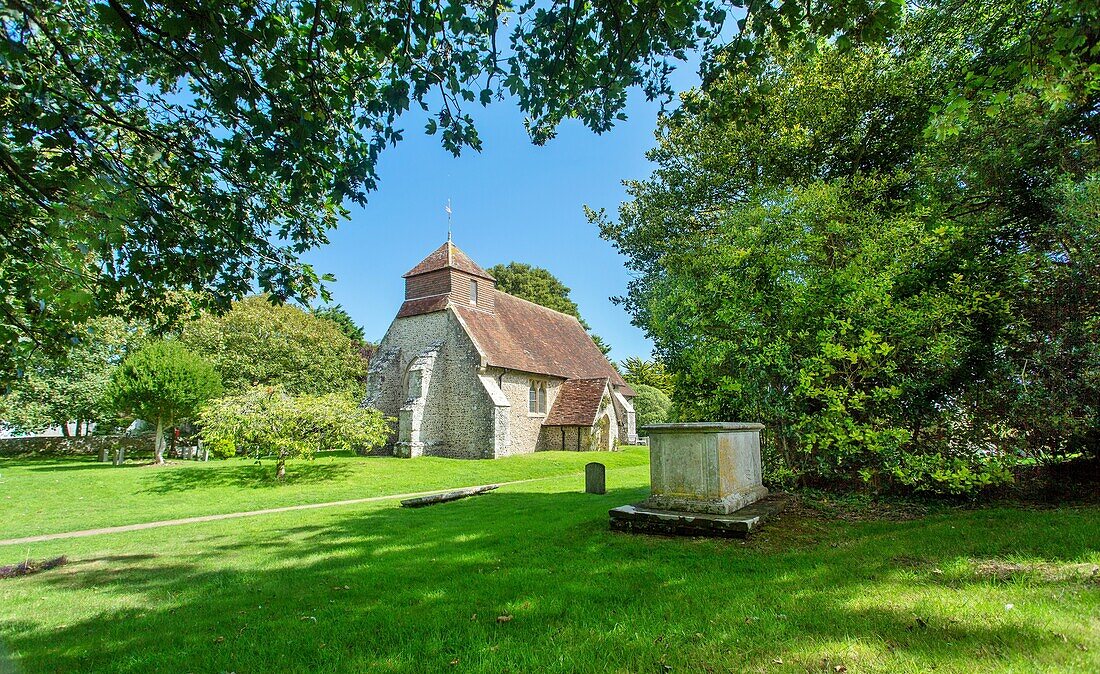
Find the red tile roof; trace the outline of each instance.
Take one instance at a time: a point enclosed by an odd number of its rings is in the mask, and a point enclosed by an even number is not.
[[[592,379],[570,379],[563,383],[560,388],[553,406],[543,423],[544,426],[592,426],[600,409],[600,403],[607,388],[608,377]]]
[[[493,281],[495,279],[474,262],[463,252],[452,243],[448,241],[430,254],[402,277],[407,278],[447,268],[453,268],[477,277],[483,278]]]
[[[442,294],[429,297],[406,300],[402,305],[396,317],[401,318],[416,315],[429,313],[444,310],[450,298],[449,294]]]
[[[611,365],[576,318],[498,291],[494,291],[495,295],[495,307],[492,313],[461,305],[453,305],[455,310],[465,323],[469,333],[487,359],[487,364],[491,366],[570,379],[608,378],[625,395],[633,395],[620,375]]]

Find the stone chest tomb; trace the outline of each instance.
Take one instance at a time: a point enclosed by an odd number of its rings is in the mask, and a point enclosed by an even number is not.
[[[662,424],[644,428],[649,434],[651,481],[651,496],[641,503],[612,509],[609,514],[611,529],[629,532],[702,536],[746,536],[767,516],[783,507],[780,499],[765,499],[769,491],[761,484],[760,433],[764,425],[756,423],[715,422],[710,423]]]
[[[759,433],[764,425],[749,423],[698,423],[694,424],[665,424],[648,427],[651,462],[651,496],[645,503],[652,508],[719,514],[728,514],[764,497],[768,492],[761,482],[760,450]]]

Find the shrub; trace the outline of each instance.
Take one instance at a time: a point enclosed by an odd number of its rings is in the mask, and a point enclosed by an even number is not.
[[[238,453],[259,457],[272,456],[276,457],[276,478],[285,477],[285,460],[293,457],[310,458],[321,449],[369,449],[380,445],[388,438],[391,419],[384,417],[378,410],[360,407],[349,393],[331,393],[320,395],[291,395],[279,386],[260,386],[212,401],[200,414],[201,433],[205,443],[223,453],[233,448]]]
[[[672,404],[670,398],[662,391],[652,386],[641,384],[637,384],[632,386],[637,394],[633,401],[636,417],[636,424],[638,428],[648,425],[668,422]]]
[[[897,482],[910,488],[917,492],[956,496],[978,493],[988,488],[1013,482],[1013,476],[1006,461],[992,456],[977,460],[973,457],[947,457],[935,454],[921,455],[901,455],[901,459],[893,469],[893,474]]]

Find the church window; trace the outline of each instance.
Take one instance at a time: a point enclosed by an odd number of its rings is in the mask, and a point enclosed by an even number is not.
[[[547,395],[546,382],[532,379],[530,380],[529,397],[529,413],[534,414],[545,414],[547,409]]]
[[[477,305],[478,301],[478,284],[476,280],[470,280],[470,303],[473,305]]]

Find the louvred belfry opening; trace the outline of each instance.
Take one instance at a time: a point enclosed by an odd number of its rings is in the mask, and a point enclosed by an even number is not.
[[[405,301],[397,316],[403,317],[441,311],[451,302],[485,312],[493,313],[495,305],[495,279],[449,240],[430,254],[403,276],[406,282]]]

